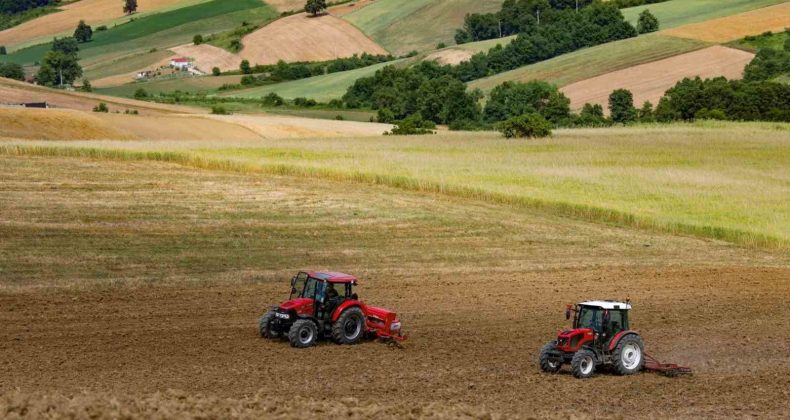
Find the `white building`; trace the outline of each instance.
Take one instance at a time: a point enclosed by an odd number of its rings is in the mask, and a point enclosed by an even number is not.
[[[170,62],[170,66],[176,69],[181,70],[187,70],[193,67],[193,64],[191,60],[187,58],[173,58]]]

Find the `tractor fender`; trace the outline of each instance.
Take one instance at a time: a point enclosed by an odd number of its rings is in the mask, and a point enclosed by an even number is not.
[[[359,307],[365,313],[365,307],[363,303],[359,301],[355,300],[346,300],[339,305],[334,311],[331,318],[331,322],[335,322],[346,309],[353,307]]]
[[[316,328],[321,328],[322,324],[319,320],[319,319],[311,315],[296,314],[294,318],[297,319],[305,319],[310,320],[318,327]]]
[[[616,334],[611,340],[609,344],[608,349],[610,352],[613,351],[621,339],[629,335],[634,335],[638,336],[639,335],[637,331],[631,330],[625,330],[627,331],[622,331]]]

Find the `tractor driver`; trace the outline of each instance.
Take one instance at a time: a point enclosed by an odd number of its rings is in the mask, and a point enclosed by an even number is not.
[[[329,283],[328,289],[327,292],[327,300],[331,300],[338,297],[338,293],[333,283]]]

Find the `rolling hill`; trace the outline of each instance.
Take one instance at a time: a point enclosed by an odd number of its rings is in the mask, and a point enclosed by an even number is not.
[[[462,27],[465,15],[469,13],[482,13],[499,11],[504,0],[378,0],[343,17],[364,32],[380,45],[395,55],[401,55],[415,50],[420,52],[435,49],[439,43],[454,44],[454,35],[456,30]]]

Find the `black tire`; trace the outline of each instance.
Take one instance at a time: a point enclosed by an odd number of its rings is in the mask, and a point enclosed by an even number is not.
[[[337,319],[332,326],[332,335],[335,342],[339,344],[356,344],[363,338],[365,331],[365,319],[364,314],[359,307],[353,307],[343,311],[341,315]]]
[[[276,331],[271,328],[271,323],[274,319],[275,315],[274,311],[270,310],[263,315],[260,319],[259,324],[259,332],[262,338],[271,338],[269,339],[279,338],[281,334],[279,331]]]
[[[552,373],[558,372],[562,366],[562,356],[559,350],[557,350],[555,342],[550,342],[543,346],[539,358],[540,367],[543,372]]]
[[[289,341],[292,347],[301,348],[305,348],[314,345],[318,337],[318,328],[312,320],[306,319],[299,319],[293,323],[288,333]]]
[[[644,350],[644,343],[640,336],[636,334],[630,334],[620,339],[612,353],[613,370],[620,375],[631,375],[637,373],[643,369],[645,363]]]
[[[595,373],[596,357],[595,353],[593,351],[586,349],[581,349],[575,353],[571,361],[571,366],[573,374],[576,378],[585,379],[591,377]]]

